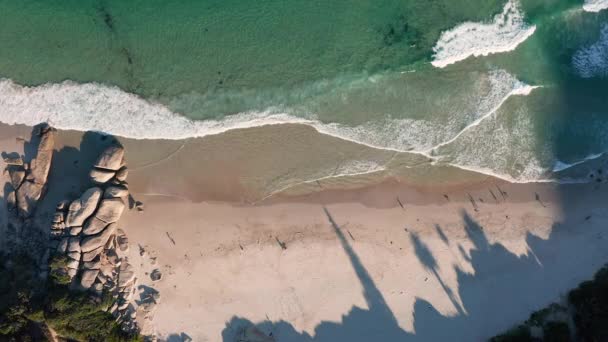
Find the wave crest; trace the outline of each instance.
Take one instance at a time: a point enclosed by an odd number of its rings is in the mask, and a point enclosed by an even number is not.
[[[583,7],[583,10],[589,12],[598,12],[605,9],[608,9],[608,0],[585,0]]]
[[[433,50],[434,54],[433,66],[441,68],[465,59],[471,56],[486,56],[490,54],[505,52],[513,50],[535,32],[536,26],[525,23],[523,19],[523,14],[515,0],[510,0],[505,5],[502,12],[496,15],[490,23],[466,22],[442,33]]]

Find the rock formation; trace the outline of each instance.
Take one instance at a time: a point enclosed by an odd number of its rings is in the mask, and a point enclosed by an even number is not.
[[[40,139],[37,149],[36,154],[29,165],[23,161],[22,157],[10,157],[3,159],[7,165],[7,170],[10,176],[12,191],[8,193],[7,200],[8,208],[9,212],[23,221],[32,217],[35,211],[38,202],[43,195],[45,190],[52,159],[55,139],[55,130],[48,125],[44,125],[35,130],[34,135]]]
[[[68,205],[62,201],[57,207],[52,226],[51,233],[54,243],[51,247],[54,252],[65,255],[68,259],[64,269],[53,270],[68,276],[71,280],[71,286],[76,289],[102,295],[105,291],[111,294],[116,301],[110,310],[125,331],[132,332],[139,330],[135,320],[136,310],[131,300],[135,290],[136,279],[133,268],[126,259],[118,256],[117,252],[125,249],[126,236],[122,230],[117,228],[117,224],[125,208],[125,203],[129,194],[126,180],[127,170],[125,163],[123,147],[117,143],[108,147],[100,154],[90,174],[92,185]]]
[[[125,332],[140,332],[136,319],[139,314],[142,320],[149,322],[154,308],[160,298],[158,292],[150,288],[146,295],[134,300],[137,280],[135,270],[128,261],[129,241],[124,231],[119,228],[119,221],[128,203],[130,195],[127,182],[128,170],[124,157],[124,148],[117,142],[105,148],[98,157],[90,173],[90,184],[79,196],[57,203],[51,221],[45,212],[35,215],[36,209],[42,200],[48,186],[54,184],[47,184],[53,158],[56,131],[48,125],[42,125],[34,130],[30,144],[38,143],[30,163],[15,153],[3,155],[9,177],[6,200],[8,212],[8,235],[16,237],[6,239],[13,250],[31,252],[39,264],[41,277],[46,279],[51,263],[51,270],[62,282],[66,281],[73,290],[86,291],[98,297],[108,293],[113,297],[113,305],[109,310]],[[161,275],[159,270],[154,276],[160,281]],[[51,255],[54,262],[48,263]]]

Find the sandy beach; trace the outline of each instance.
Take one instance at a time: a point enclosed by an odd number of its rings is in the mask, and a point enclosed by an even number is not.
[[[486,176],[463,173],[454,180],[438,178],[436,185],[401,177],[373,177],[325,187],[323,182],[316,190],[268,194],[265,177],[293,179],[301,172],[332,158],[349,158],[349,153],[374,154],[376,150],[345,144],[332,144],[331,138],[294,125],[288,139],[283,139],[273,127],[263,127],[225,135],[183,141],[118,139],[126,148],[130,171],[129,188],[135,200],[144,202],[144,212],[126,211],[120,223],[130,240],[129,260],[136,268],[139,285],[152,287],[162,294],[151,324],[143,328],[168,341],[233,341],[246,328],[253,325],[277,341],[370,341],[374,340],[425,341],[482,341],[513,326],[533,312],[556,300],[580,282],[590,278],[608,259],[605,238],[607,192],[603,183],[560,185],[552,183],[513,184]],[[89,160],[87,147],[95,145],[96,134],[59,131],[54,169],[62,162],[64,173],[51,173],[50,177],[67,182],[86,178],[79,171]],[[20,151],[31,130],[27,127],[1,125],[0,134],[1,151]],[[52,216],[53,199],[69,195],[70,188],[61,191],[50,189],[38,217]],[[264,141],[257,141],[252,148],[247,134],[260,134],[258,130],[268,130]],[[149,274],[156,267],[164,274],[160,281],[151,281]],[[380,161],[394,158],[388,153],[376,156]],[[308,159],[288,157],[300,153],[312,156]],[[258,152],[254,158],[248,154],[254,147]]]

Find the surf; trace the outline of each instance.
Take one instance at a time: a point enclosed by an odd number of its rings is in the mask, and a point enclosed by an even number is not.
[[[505,4],[502,12],[496,15],[490,23],[477,22],[466,22],[442,33],[433,49],[433,57],[432,66],[443,68],[449,65],[466,59],[472,56],[476,57],[511,51],[534,34],[537,26],[527,24],[524,20],[524,15],[517,1],[511,0]]]

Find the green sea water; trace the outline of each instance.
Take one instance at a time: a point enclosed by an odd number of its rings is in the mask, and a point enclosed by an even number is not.
[[[600,73],[584,77],[573,61],[576,53],[601,41],[601,29],[608,24],[608,11],[593,13],[582,11],[582,0],[523,0],[519,3],[502,0],[343,0],[181,1],[142,0],[138,1],[4,1],[0,5],[0,76],[18,85],[39,86],[71,81],[117,87],[122,91],[162,105],[173,112],[198,121],[226,120],[245,113],[283,114],[313,122],[320,131],[379,148],[420,153],[444,162],[520,180],[538,179],[547,176],[552,169],[608,150],[608,79]],[[489,23],[510,3],[516,3],[526,27],[536,27],[534,33],[510,51],[466,59],[441,69],[431,64],[440,35],[464,22]],[[0,94],[0,109],[16,103],[8,98],[13,95]],[[76,104],[67,104],[55,98],[48,112]],[[517,89],[539,86],[523,95]]]

